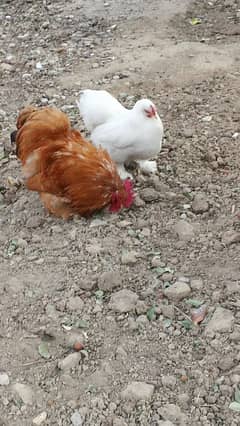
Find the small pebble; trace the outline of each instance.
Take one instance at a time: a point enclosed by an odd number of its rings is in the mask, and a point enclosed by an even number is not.
[[[162,386],[167,387],[173,390],[176,386],[176,382],[177,382],[175,377],[170,375],[165,375],[167,376],[162,376],[161,380],[162,382]]]
[[[18,395],[25,405],[32,405],[34,400],[34,393],[30,386],[21,383],[17,383],[12,386],[13,389]]]
[[[5,386],[9,385],[10,381],[8,374],[3,372],[4,373],[0,373],[0,386]]]
[[[153,385],[142,382],[132,382],[127,385],[127,387],[121,393],[121,399],[126,400],[131,400],[135,401],[140,400],[150,400],[152,396],[154,391],[154,387]]]
[[[47,413],[45,412],[43,412],[41,413],[33,419],[33,424],[37,426],[41,425],[47,418]]]
[[[211,335],[212,333],[217,332],[223,333],[231,331],[233,327],[234,321],[234,317],[233,312],[229,310],[221,307],[217,307],[212,317],[208,323],[205,329],[204,334],[208,335],[209,334]]]
[[[71,422],[72,426],[82,426],[83,424],[83,420],[81,414],[80,415],[79,411],[75,411],[72,415],[71,418]]]
[[[137,263],[137,259],[136,254],[138,254],[134,251],[130,251],[132,252],[127,252],[122,254],[121,261],[122,264],[127,265],[133,265]]]
[[[144,188],[140,193],[141,198],[146,202],[150,202],[158,200],[160,195],[158,194],[160,193],[153,188]]]
[[[190,295],[191,291],[191,289],[188,284],[180,281],[178,281],[176,282],[167,288],[163,291],[164,295],[169,299],[175,301],[179,301],[186,297]]]
[[[134,310],[139,297],[138,295],[130,290],[126,289],[123,289],[113,294],[111,297],[109,306],[113,311],[121,313],[125,313]]]
[[[79,353],[73,353],[66,356],[62,361],[61,359],[58,363],[58,368],[65,371],[70,370],[78,366],[80,362],[81,358],[81,354]]]

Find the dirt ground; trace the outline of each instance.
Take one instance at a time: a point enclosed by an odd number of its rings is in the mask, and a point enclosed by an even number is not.
[[[240,117],[240,0],[114,0],[53,0],[2,0],[0,7],[0,226],[0,313],[0,426],[54,425],[99,426],[239,425],[240,397],[240,230],[239,167]],[[65,222],[49,215],[44,211],[37,194],[27,192],[21,182],[21,169],[10,143],[9,134],[14,129],[18,110],[26,104],[58,106],[69,115],[74,126],[84,130],[75,102],[82,88],[106,88],[129,108],[139,98],[148,97],[156,103],[165,128],[164,145],[158,159],[159,173],[154,178],[135,173],[136,206],[118,215],[100,214],[90,220],[78,218]],[[200,325],[194,326],[191,321],[193,308],[198,308],[201,302],[207,307],[207,315]],[[84,344],[84,349],[79,352],[73,350],[75,342]]]

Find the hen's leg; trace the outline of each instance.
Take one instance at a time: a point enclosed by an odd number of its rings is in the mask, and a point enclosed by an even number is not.
[[[137,161],[137,162],[139,166],[142,171],[148,174],[155,173],[157,172],[157,165],[156,161],[142,160],[141,161]]]
[[[118,164],[117,167],[118,172],[121,179],[124,180],[128,178],[133,179],[133,177],[130,173],[129,174],[126,170],[123,164]]]

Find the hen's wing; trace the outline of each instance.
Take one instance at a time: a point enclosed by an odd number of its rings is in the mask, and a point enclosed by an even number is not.
[[[91,132],[98,126],[106,122],[117,114],[121,114],[126,111],[126,110],[117,99],[112,96],[111,94],[104,90],[92,90],[88,89],[84,90],[80,93],[80,99],[77,103],[79,110],[88,131]]]
[[[127,113],[110,120],[104,124],[98,127],[92,132],[91,137],[92,141],[95,146],[101,146],[108,151],[112,159],[119,164],[134,160],[146,160],[151,158],[159,152],[161,147],[162,133],[162,125],[160,121],[154,120],[155,121],[142,118],[131,111],[127,111]]]
[[[125,120],[121,120],[115,119],[116,120],[111,120],[102,125],[97,127],[91,134],[91,140],[95,146],[100,146],[106,150],[107,150],[111,157],[115,162],[119,164],[126,162],[133,151],[134,152],[138,143],[138,133],[136,133],[134,129],[127,125]]]

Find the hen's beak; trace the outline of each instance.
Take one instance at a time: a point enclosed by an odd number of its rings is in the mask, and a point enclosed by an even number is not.
[[[155,107],[151,106],[150,109],[146,110],[146,113],[147,117],[152,118],[156,117],[157,115],[157,111]]]

